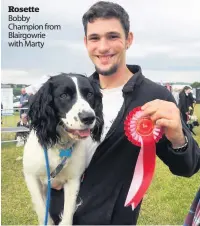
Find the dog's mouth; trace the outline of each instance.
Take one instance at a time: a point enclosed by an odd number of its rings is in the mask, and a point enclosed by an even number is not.
[[[76,139],[83,139],[89,137],[91,133],[91,129],[90,128],[82,129],[74,129],[68,128],[61,120],[59,124],[70,136],[71,137],[72,137]]]
[[[73,135],[78,136],[80,138],[85,138],[89,136],[90,136],[91,129],[90,131],[89,127],[88,129],[81,130],[73,129],[75,130],[66,128],[65,130]]]

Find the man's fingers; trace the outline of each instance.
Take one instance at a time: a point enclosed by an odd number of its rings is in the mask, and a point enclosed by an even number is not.
[[[174,121],[172,120],[170,120],[162,118],[163,119],[159,119],[156,121],[156,125],[160,126],[161,127],[173,128],[174,126]]]
[[[161,102],[164,102],[161,100],[158,99],[148,102],[141,107],[142,110],[148,109],[146,108],[153,106],[151,107],[157,106],[161,104]]]
[[[171,114],[170,115],[168,111],[163,112],[159,111],[161,112],[156,112],[156,113],[150,116],[151,120],[153,121],[157,121],[159,119],[164,119],[171,120],[172,119]]]
[[[142,115],[143,117],[151,115],[155,113],[158,109],[159,108],[152,106],[148,106],[150,107],[146,107],[142,112]]]
[[[151,120],[154,121],[155,121],[162,118],[171,119],[171,115],[172,113],[168,111],[163,111],[153,108],[148,108],[147,110],[143,111],[142,116],[143,117],[150,116]]]
[[[160,100],[154,100],[145,104],[141,107],[142,111],[143,112],[142,117],[150,117],[150,118],[158,127],[162,127],[164,128],[164,132],[168,140],[169,140],[173,143],[175,143],[177,138],[178,137],[183,135],[180,115],[180,111],[179,110],[175,104],[171,102]]]

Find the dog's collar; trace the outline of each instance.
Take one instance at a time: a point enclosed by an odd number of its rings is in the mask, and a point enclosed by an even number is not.
[[[68,149],[65,149],[67,150],[61,149],[59,150],[60,154],[59,155],[61,158],[66,157],[68,158],[71,157],[72,151],[72,147]]]
[[[71,158],[71,156],[73,149],[73,145],[72,147],[64,150],[65,149],[61,149],[59,150],[60,154],[59,155],[62,159],[60,164],[52,171],[50,175],[52,180],[54,177],[55,179],[56,175],[58,175],[60,173],[66,163],[67,160],[70,156]]]

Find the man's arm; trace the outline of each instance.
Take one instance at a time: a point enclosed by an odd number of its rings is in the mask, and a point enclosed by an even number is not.
[[[181,118],[180,112],[175,104],[175,101],[171,93],[170,93],[166,101],[160,100],[155,100],[144,105],[143,110],[144,110],[144,114],[149,115],[150,113],[151,118],[155,123],[163,128],[165,133],[164,137],[157,145],[157,155],[163,162],[169,166],[170,171],[174,174],[181,176],[190,177],[200,169],[200,149],[197,143],[193,138],[190,131]],[[187,137],[188,143],[186,147],[180,151],[176,151],[177,147],[182,147],[186,142],[185,136]]]
[[[21,107],[24,107],[28,105],[28,100],[23,100],[22,105],[21,103]]]
[[[185,136],[186,136],[188,140],[188,144],[186,149],[182,152],[175,151],[172,147],[170,142],[164,135],[164,138],[156,145],[157,147],[157,155],[169,168],[172,173],[176,175],[187,177],[189,177],[196,173],[200,168],[200,149],[198,146],[197,142],[192,138],[191,133],[188,129],[186,125],[183,123],[183,132]]]

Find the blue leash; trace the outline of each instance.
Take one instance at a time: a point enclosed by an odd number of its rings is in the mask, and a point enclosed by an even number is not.
[[[50,204],[51,190],[50,174],[50,170],[48,156],[47,150],[48,149],[44,148],[45,159],[46,163],[47,178],[48,180],[47,188],[47,192],[46,207],[46,211],[45,216],[44,225],[47,225],[48,223],[48,216]]]
[[[48,183],[47,186],[47,192],[46,207],[45,216],[44,225],[46,226],[48,223],[48,216],[50,204],[51,192],[51,177],[53,178],[61,171],[65,164],[67,159],[70,157],[71,157],[72,152],[72,148],[65,150],[60,149],[60,157],[63,158],[63,159],[59,165],[57,167],[52,173],[50,173],[50,169],[47,150],[45,147],[43,147],[45,156],[46,167]]]

